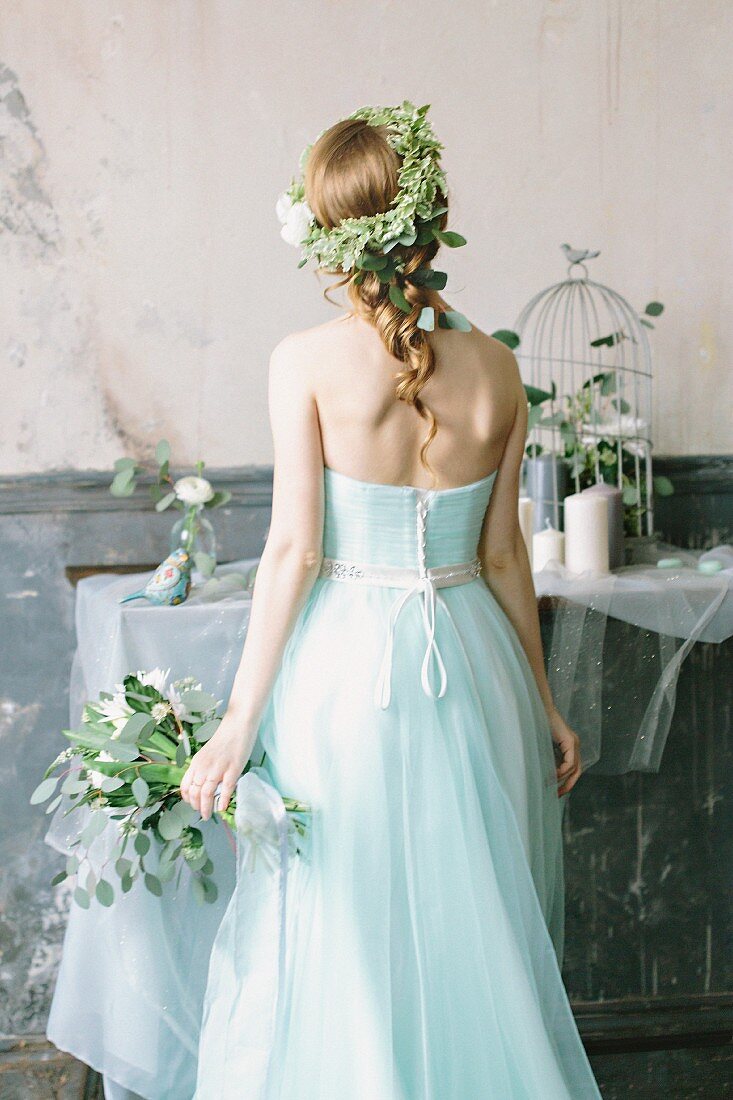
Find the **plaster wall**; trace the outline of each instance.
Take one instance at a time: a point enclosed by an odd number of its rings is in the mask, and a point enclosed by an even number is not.
[[[434,0],[267,0],[64,0],[16,0],[0,13],[0,370],[2,374],[0,473],[108,468],[121,453],[142,454],[162,435],[172,440],[177,465],[202,457],[212,466],[266,465],[272,458],[266,407],[268,352],[284,333],[331,317],[314,275],[296,270],[297,254],[279,239],[273,203],[297,166],[300,151],[323,127],[365,102],[430,101],[452,191],[452,224],[469,238],[469,246],[445,257],[454,304],[487,330],[511,324],[530,295],[566,274],[560,242],[603,249],[591,272],[639,307],[656,297],[667,306],[653,335],[657,452],[719,454],[733,451],[733,387],[729,362],[733,340],[730,183],[732,5],[726,0],[461,0],[448,4]]]

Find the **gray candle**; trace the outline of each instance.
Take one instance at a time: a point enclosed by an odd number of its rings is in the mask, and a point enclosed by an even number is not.
[[[548,524],[557,531],[564,528],[562,502],[568,494],[568,466],[560,457],[553,454],[543,454],[536,457],[525,459],[525,493],[534,501],[534,515],[533,528],[534,532],[544,531]]]
[[[607,500],[608,513],[609,568],[613,570],[623,566],[625,562],[624,543],[624,516],[622,492],[617,487],[601,482],[583,490],[583,494],[601,495]]]

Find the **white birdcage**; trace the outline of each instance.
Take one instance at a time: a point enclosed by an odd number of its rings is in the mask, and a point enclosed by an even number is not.
[[[570,262],[567,278],[535,295],[522,310],[513,329],[521,340],[515,351],[530,400],[530,427],[527,456],[551,453],[559,457],[563,477],[567,469],[570,491],[576,492],[600,481],[618,485],[623,494],[626,534],[638,536],[653,534],[651,403],[652,369],[650,347],[645,329],[654,327],[648,318],[662,313],[662,305],[651,301],[641,317],[619,293],[588,278],[586,262],[600,253],[561,246]],[[553,476],[555,528],[561,526],[557,475]]]

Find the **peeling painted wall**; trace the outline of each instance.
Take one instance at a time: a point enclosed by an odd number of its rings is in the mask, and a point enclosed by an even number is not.
[[[0,354],[3,406],[0,428],[0,472],[12,473],[64,468],[107,468],[122,451],[138,452],[166,434],[180,463],[202,456],[215,467],[272,461],[266,413],[266,364],[271,347],[284,333],[332,316],[313,277],[295,269],[296,254],[279,240],[274,197],[288,182],[303,146],[324,126],[365,102],[431,101],[452,189],[454,222],[469,238],[468,248],[446,258],[456,305],[487,329],[510,324],[531,294],[564,275],[560,242],[602,248],[592,272],[641,307],[653,296],[668,306],[655,335],[657,451],[673,454],[730,452],[733,448],[731,356],[731,265],[729,219],[731,103],[730,49],[733,7],[727,0],[586,0],[458,0],[307,1],[142,0],[17,0],[0,19]]]

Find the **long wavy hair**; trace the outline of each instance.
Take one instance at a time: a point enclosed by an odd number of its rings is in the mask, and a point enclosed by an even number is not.
[[[373,126],[363,120],[345,120],[337,123],[320,136],[309,152],[305,169],[305,191],[309,206],[322,226],[332,228],[345,218],[369,216],[388,210],[397,194],[400,158],[386,139],[387,128]],[[437,431],[437,419],[420,398],[420,392],[435,370],[435,353],[428,335],[417,323],[422,307],[436,304],[437,294],[427,288],[416,286],[398,275],[397,279],[412,309],[408,315],[390,301],[388,284],[381,283],[375,271],[359,271],[360,281],[356,282],[357,270],[343,275],[324,292],[330,302],[329,290],[345,286],[354,312],[375,326],[388,352],[404,365],[395,376],[397,398],[413,406],[429,426],[420,451],[421,464],[434,476],[434,472],[426,458],[426,452]],[[404,274],[408,275],[432,260],[438,251],[439,244],[433,240],[426,245],[397,246],[405,259]],[[441,204],[447,206],[447,196],[440,196]],[[447,213],[441,217],[441,227],[445,226]]]

